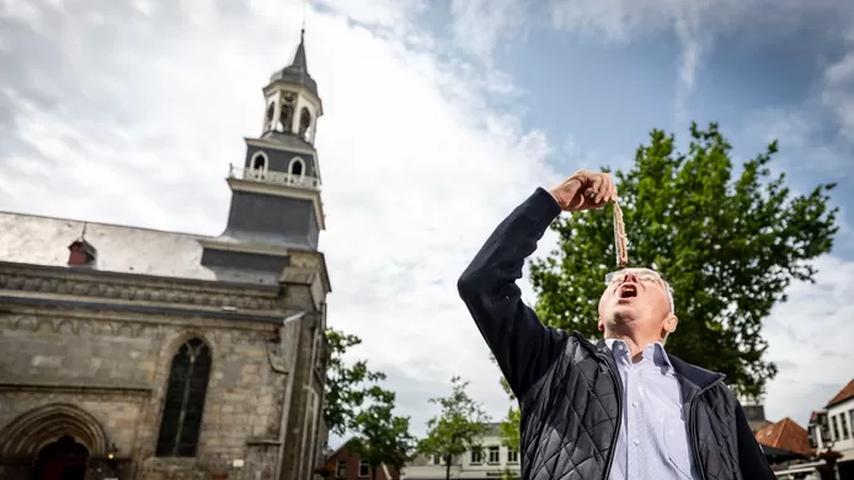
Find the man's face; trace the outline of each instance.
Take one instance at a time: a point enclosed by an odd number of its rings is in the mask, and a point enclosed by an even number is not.
[[[670,317],[674,318],[669,299],[666,284],[659,274],[650,269],[638,268],[628,268],[615,273],[610,280],[599,301],[599,330],[605,333],[607,338],[610,332],[623,331],[630,329],[652,335],[660,334],[662,338],[675,327],[675,322],[670,326]]]

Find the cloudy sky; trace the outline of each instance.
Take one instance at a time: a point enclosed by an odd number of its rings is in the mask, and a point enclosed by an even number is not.
[[[415,0],[317,0],[306,6],[297,0],[209,1],[0,1],[0,210],[31,213],[216,235],[224,229],[230,197],[224,178],[230,163],[242,163],[245,137],[260,134],[263,105],[261,90],[272,72],[290,61],[305,11],[308,64],[325,104],[316,139],[323,176],[327,229],[320,238],[332,275],[329,323],[365,339],[353,353],[389,375],[388,386],[398,392],[400,413],[411,415],[414,433],[423,434],[425,421],[437,411],[425,399],[446,393],[452,374],[471,380],[471,392],[497,420],[510,404],[498,384],[499,373],[456,291],[455,280],[493,227],[537,186],[548,186],[580,167],[626,167],[651,128],[664,128],[684,141],[689,121],[718,121],[733,145],[737,162],[752,156],[777,137],[781,148],[773,167],[787,173],[792,190],[802,193],[823,182],[839,182],[832,201],[842,210],[834,251],[818,260],[817,284],[791,286],[788,302],[776,308],[763,329],[780,372],[768,388],[766,408],[770,420],[790,416],[802,424],[854,375],[854,307],[849,299],[854,265],[854,3],[724,0],[711,5],[670,0],[552,0],[544,3],[513,0],[428,2]],[[528,302],[535,300],[526,280],[521,281]],[[555,239],[545,238],[539,251],[544,254]]]

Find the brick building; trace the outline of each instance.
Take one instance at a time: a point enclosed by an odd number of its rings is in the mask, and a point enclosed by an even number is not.
[[[309,74],[302,40],[290,65],[274,73],[264,89],[262,135],[245,139],[248,151],[240,166],[231,168],[226,179],[233,196],[225,232],[215,237],[13,213],[0,214],[0,479],[32,479],[313,479],[328,435],[323,420],[325,299],[330,287],[323,254],[317,250],[318,232],[324,228],[319,169],[314,143],[316,120],[323,112],[316,84]]]
[[[400,474],[394,467],[383,464],[374,471],[352,448],[353,438],[344,443],[339,448],[328,455],[322,467],[324,478],[332,480],[400,480]]]

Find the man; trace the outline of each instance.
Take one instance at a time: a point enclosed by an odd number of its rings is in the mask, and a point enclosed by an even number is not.
[[[535,251],[537,241],[560,212],[599,208],[616,197],[616,189],[608,174],[581,170],[548,191],[540,188],[499,225],[458,281],[459,291],[521,406],[522,479],[656,479],[775,479],[748,425],[742,407],[722,381],[724,376],[687,363],[666,352],[665,338],[676,330],[678,322],[669,286],[656,272],[646,269],[623,269],[611,277],[599,302],[598,328],[605,338],[594,344],[577,332],[571,333],[543,326],[530,308],[523,304],[515,280],[521,277],[525,258]]]

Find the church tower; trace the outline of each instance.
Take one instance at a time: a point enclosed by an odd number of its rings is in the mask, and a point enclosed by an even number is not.
[[[324,229],[324,214],[320,195],[321,177],[314,143],[317,121],[323,111],[315,80],[308,73],[303,31],[291,64],[273,73],[263,91],[265,104],[260,137],[246,137],[246,155],[242,166],[231,165],[228,181],[232,196],[227,228],[217,241],[206,244],[201,264],[219,271],[252,270],[256,273],[278,273],[287,263],[287,250],[317,250],[319,230]]]

